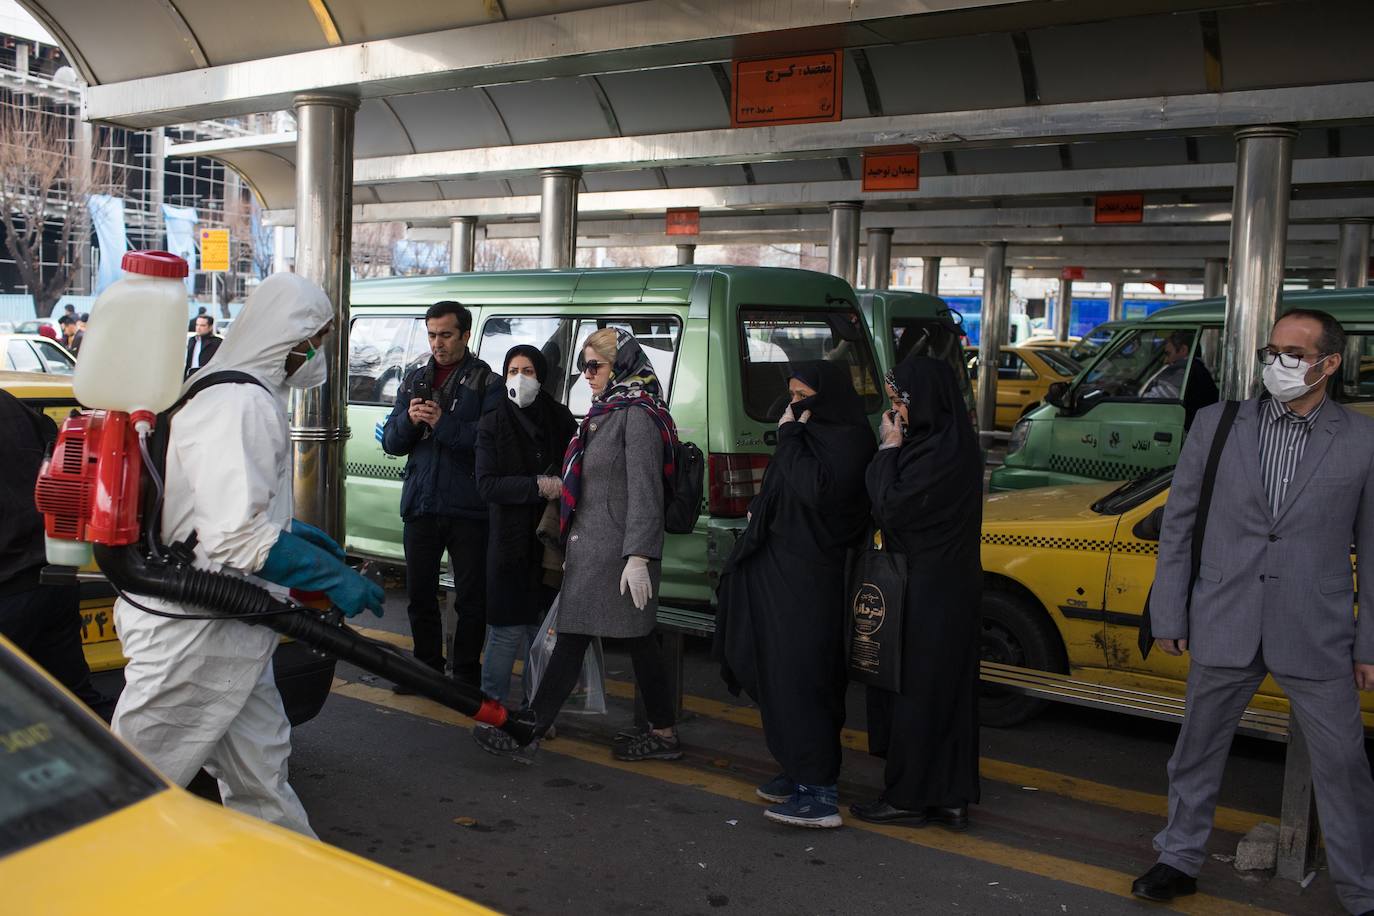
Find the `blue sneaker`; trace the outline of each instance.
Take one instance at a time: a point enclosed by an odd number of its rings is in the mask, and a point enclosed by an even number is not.
[[[765,816],[771,820],[795,826],[813,828],[839,828],[843,823],[837,805],[837,790],[835,786],[816,787],[798,784],[795,793],[787,802],[771,806],[765,810]]]
[[[784,774],[780,773],[769,781],[757,787],[755,791],[757,796],[764,800],[777,804],[788,802],[796,792],[797,784]]]

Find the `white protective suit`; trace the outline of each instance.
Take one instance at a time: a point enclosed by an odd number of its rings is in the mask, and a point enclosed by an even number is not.
[[[202,391],[174,416],[167,454],[162,534],[168,544],[197,533],[196,567],[247,573],[260,569],[282,530],[289,527],[293,511],[287,396],[289,387],[306,387],[323,382],[324,359],[309,360],[287,380],[286,355],[333,319],[333,308],[321,288],[296,274],[280,273],[267,278],[246,302],[230,334],[203,371],[239,370],[262,380],[269,390],[250,384],[221,384]],[[149,614],[120,599],[115,606],[115,622],[129,664],[111,727],[175,783],[185,786],[202,766],[218,780],[224,805],[314,837],[305,812],[287,778],[290,728],[273,676],[272,657],[279,636],[270,629],[233,620],[173,620]],[[140,604],[175,613],[184,610],[151,598],[133,596]]]

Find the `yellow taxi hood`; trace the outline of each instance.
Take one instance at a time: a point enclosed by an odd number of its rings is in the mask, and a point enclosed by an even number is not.
[[[1093,484],[1047,487],[994,493],[986,498],[983,513],[983,526],[984,530],[1000,525],[1038,523],[1046,525],[1055,525],[1076,519],[1100,521],[1104,518],[1089,508],[1094,502],[1121,486],[1121,481]]]
[[[73,398],[71,376],[27,372],[7,371],[0,371],[0,388],[22,399],[61,398]]]
[[[184,916],[240,916],[251,912],[375,916],[383,914],[487,914],[493,912],[429,885],[330,846],[205,802],[179,789],[170,788],[129,807],[0,860],[0,886],[4,886],[5,912],[113,916]]]

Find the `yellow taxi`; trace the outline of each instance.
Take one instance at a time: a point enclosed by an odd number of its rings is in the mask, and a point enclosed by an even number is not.
[[[1159,531],[1174,469],[1168,467],[1124,484],[1108,483],[1041,488],[992,494],[984,504],[981,555],[985,578],[983,606],[983,660],[1066,674],[1080,681],[1174,697],[1183,697],[1189,656],[1170,656],[1156,649],[1144,660],[1138,648],[1139,628],[1155,573]],[[990,689],[981,700],[984,725],[1005,726],[1022,722],[1043,707],[1044,700]],[[1287,713],[1288,701],[1272,678],[1266,678],[1252,704],[1253,709]],[[1366,729],[1374,728],[1374,692],[1363,692],[1361,700]]]
[[[1081,368],[1067,354],[1054,348],[1024,345],[1002,347],[997,368],[998,376],[995,422],[996,429],[1009,430],[1025,415],[1042,403],[1051,384],[1072,379]],[[976,379],[978,369],[976,356],[970,360],[970,379]]]
[[[115,592],[104,582],[90,581],[80,583],[83,650],[91,671],[94,687],[111,699],[117,698],[123,687],[123,669],[126,664],[115,629],[113,613]],[[331,688],[335,664],[333,659],[319,655],[302,644],[283,641],[274,656],[274,673],[289,720],[294,726],[309,720],[319,712]],[[79,405],[73,394],[71,377],[34,373],[0,371],[0,388],[51,417],[59,426]]]
[[[206,802],[168,783],[8,642],[0,640],[0,794],[0,881],[6,914],[159,914],[327,913],[331,916],[387,914],[486,914],[490,910],[326,844]]]

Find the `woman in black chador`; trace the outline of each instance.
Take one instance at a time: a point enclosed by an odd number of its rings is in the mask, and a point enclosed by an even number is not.
[[[967,826],[967,805],[979,800],[978,745],[978,699],[981,569],[979,554],[983,471],[980,451],[951,367],[928,357],[911,357],[887,374],[887,384],[894,411],[885,414],[880,431],[881,447],[867,470],[867,488],[876,520],[889,548],[906,556],[908,566],[900,693],[868,688],[869,752],[886,759],[885,790],[874,802],[851,805],[851,814],[865,821],[916,826],[931,822],[962,829]]]
[[[809,827],[834,827],[842,824],[835,791],[841,760],[840,733],[845,719],[844,598],[847,549],[858,545],[869,524],[868,501],[864,492],[864,471],[876,448],[871,427],[845,364],[823,361],[794,365],[789,384],[791,400],[778,425],[778,443],[758,496],[751,503],[749,524],[726,565],[719,592],[720,615],[715,648],[727,683],[736,695],[742,687],[760,706],[768,748],[783,772],[757,790],[758,796],[775,803],[765,814],[775,821]]]

